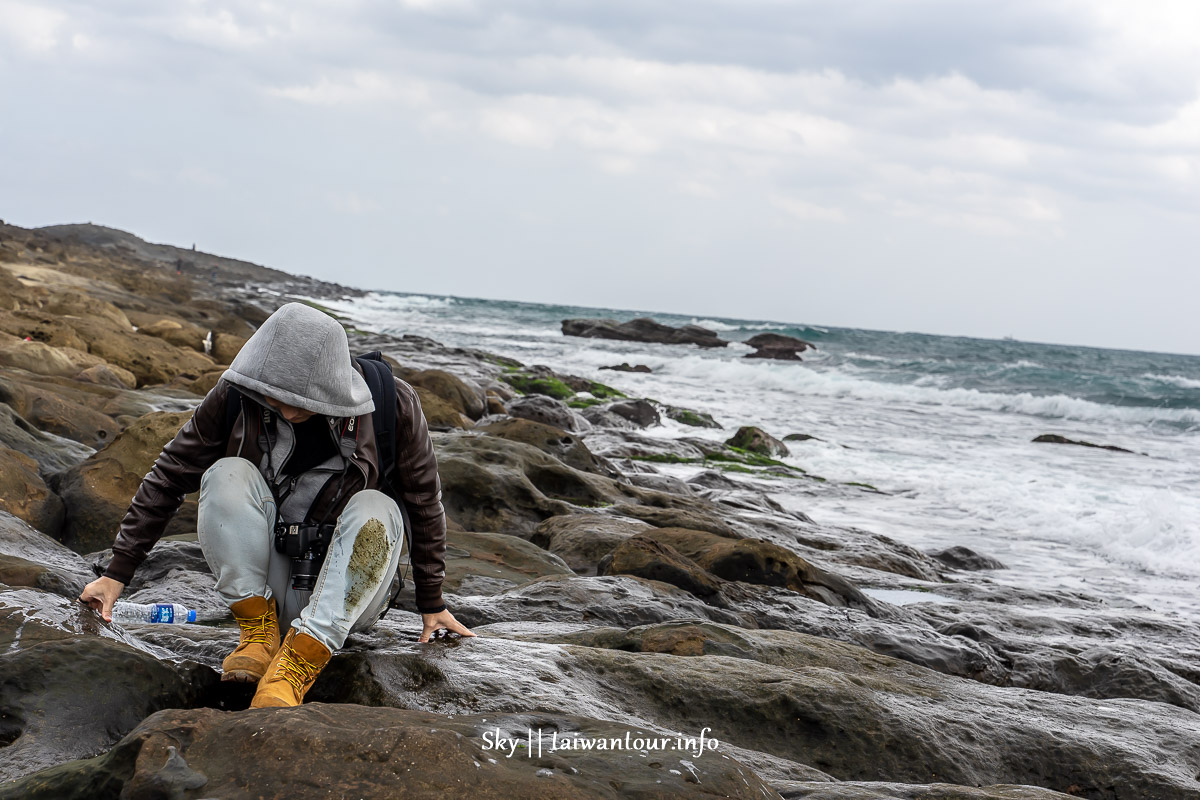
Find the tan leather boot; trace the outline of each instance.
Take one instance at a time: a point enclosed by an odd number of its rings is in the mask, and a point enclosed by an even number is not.
[[[240,629],[240,642],[234,651],[223,660],[221,681],[256,683],[263,675],[279,647],[279,631],[275,599],[268,600],[263,597],[251,597],[233,604],[231,609]]]
[[[301,704],[306,693],[311,688],[320,672],[330,660],[332,653],[320,642],[306,633],[299,633],[293,628],[289,628],[287,635],[260,682],[250,708],[297,706]]]

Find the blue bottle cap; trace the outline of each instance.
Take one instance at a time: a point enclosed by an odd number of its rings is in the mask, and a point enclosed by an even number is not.
[[[196,622],[196,610],[188,610],[187,615],[187,620],[190,624]]]

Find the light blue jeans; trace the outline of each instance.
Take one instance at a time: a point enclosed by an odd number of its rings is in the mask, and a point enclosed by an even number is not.
[[[396,502],[379,491],[365,490],[354,494],[339,517],[313,592],[297,592],[291,585],[292,559],[274,548],[276,505],[266,480],[250,461],[237,457],[220,459],[203,474],[198,511],[198,541],[217,580],[216,589],[228,605],[253,596],[278,599],[281,632],[286,632],[285,620],[291,620],[291,626],[319,640],[333,652],[341,648],[350,632],[372,627],[385,613],[404,544],[402,516]]]

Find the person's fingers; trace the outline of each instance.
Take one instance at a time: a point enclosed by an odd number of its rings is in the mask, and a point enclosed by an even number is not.
[[[448,629],[462,636],[468,637],[472,637],[476,636],[470,629],[455,619],[451,619],[447,624]]]

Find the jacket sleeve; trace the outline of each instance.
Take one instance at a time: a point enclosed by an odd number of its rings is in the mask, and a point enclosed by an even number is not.
[[[409,384],[397,379],[396,464],[396,479],[412,528],[410,562],[413,568],[416,604],[421,613],[435,613],[445,608],[441,589],[445,574],[446,520],[441,498],[441,485],[433,446],[417,394]]]
[[[104,575],[127,584],[154,544],[160,539],[167,524],[182,504],[185,495],[199,489],[203,472],[225,454],[229,434],[225,429],[225,408],[228,385],[221,380],[205,397],[190,419],[164,448],[148,474],[144,478],[122,522],[112,548],[113,556]]]

